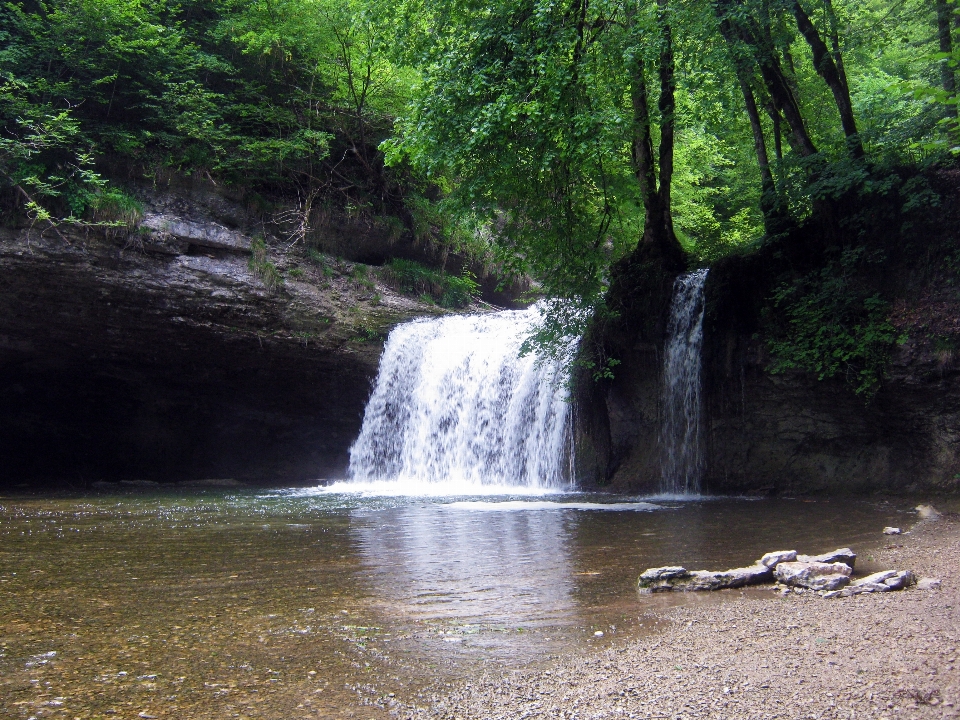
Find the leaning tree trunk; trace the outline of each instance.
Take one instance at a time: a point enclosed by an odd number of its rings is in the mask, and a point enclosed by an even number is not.
[[[780,64],[773,45],[762,40],[763,29],[753,21],[753,28],[745,26],[735,16],[735,4],[739,4],[739,0],[716,0],[715,11],[720,21],[727,21],[737,41],[751,48],[765,86],[775,105],[782,111],[792,135],[791,146],[800,154],[805,157],[816,154],[817,150],[806,128],[798,101],[789,81]]]
[[[730,22],[725,19],[720,22],[721,33],[730,48],[734,67],[744,100],[745,107],[753,134],[755,151],[761,178],[761,205],[766,233],[770,235],[774,233],[777,219],[779,203],[776,185],[771,171],[766,141],[756,100],[751,84],[751,74],[742,56],[737,52],[736,37]],[[779,160],[780,152],[779,123],[775,123],[775,135]],[[779,121],[779,112],[776,117]]]
[[[792,8],[798,27],[811,49],[815,68],[818,73],[825,81],[833,94],[840,116],[842,128],[845,134],[851,155],[858,158],[864,155],[863,146],[858,133],[849,92],[845,77],[834,60],[829,49],[798,0],[792,0]],[[839,43],[837,43],[837,52],[839,55]]]

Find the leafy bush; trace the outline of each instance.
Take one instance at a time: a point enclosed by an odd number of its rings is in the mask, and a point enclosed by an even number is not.
[[[384,280],[402,292],[415,295],[426,295],[443,307],[450,308],[461,308],[469,305],[477,294],[479,285],[472,273],[465,269],[461,275],[452,275],[440,270],[429,268],[414,261],[399,259],[394,259],[382,269],[381,274]]]
[[[840,259],[791,283],[782,283],[771,298],[781,320],[768,343],[774,360],[770,370],[775,374],[794,369],[815,373],[820,380],[841,376],[857,395],[870,399],[878,390],[895,345],[906,340],[889,321],[889,305],[879,294],[854,281],[854,268],[863,261],[863,248],[844,251]]]

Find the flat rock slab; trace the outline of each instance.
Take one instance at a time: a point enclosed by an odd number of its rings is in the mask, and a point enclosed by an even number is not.
[[[855,581],[841,591],[840,595],[844,597],[865,593],[897,591],[917,582],[911,571],[882,571]]]
[[[765,554],[757,563],[771,569],[775,568],[780,562],[791,562],[797,560],[798,555],[796,550],[790,550],[788,551],[776,551]]]
[[[853,568],[842,562],[831,563],[794,561],[781,563],[776,566],[774,573],[777,580],[784,584],[789,586],[806,588],[814,590],[834,591],[844,587],[849,583]]]
[[[854,568],[857,555],[851,548],[842,548],[816,556],[798,555],[795,560],[799,562],[816,563],[842,563],[848,565],[851,569]]]
[[[771,581],[774,573],[766,566],[758,564],[753,566],[722,571],[690,571],[678,566],[671,566],[646,570],[638,579],[638,591],[644,593],[678,591],[684,592],[697,591],[709,591],[741,587]]]
[[[249,252],[251,248],[251,239],[239,232],[234,231],[212,222],[198,222],[187,220],[177,216],[164,214],[148,214],[144,218],[140,226],[163,236],[170,236],[194,245],[216,249],[244,252]]]

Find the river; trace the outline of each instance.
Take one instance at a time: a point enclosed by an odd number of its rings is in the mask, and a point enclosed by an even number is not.
[[[690,568],[720,569],[747,564],[767,551],[786,548],[816,554],[842,545],[864,550],[884,543],[884,525],[910,525],[912,503],[844,500],[623,498],[529,490],[517,495],[410,497],[343,491],[339,487],[279,490],[131,490],[78,496],[0,496],[0,717],[164,717],[195,718],[387,717],[391,694],[408,699],[481,670],[527,665],[656,629],[659,611],[673,603],[717,602],[739,590],[703,595],[637,596],[636,576],[647,567],[678,563]]]

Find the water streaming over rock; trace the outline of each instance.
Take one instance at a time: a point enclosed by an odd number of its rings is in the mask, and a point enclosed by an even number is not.
[[[702,269],[679,276],[675,281],[664,356],[662,395],[663,416],[661,430],[661,491],[670,494],[699,494],[703,468],[701,414],[701,356],[704,307],[704,285],[708,271]]]
[[[353,482],[394,482],[399,489],[421,490],[426,485],[461,493],[480,486],[524,486],[530,488],[556,488],[565,486],[571,476],[572,448],[570,405],[567,400],[565,359],[537,361],[533,353],[521,358],[518,349],[540,319],[540,310],[535,306],[527,310],[417,320],[394,328],[387,340],[373,394],[368,402],[360,435],[350,450],[349,476]]]

